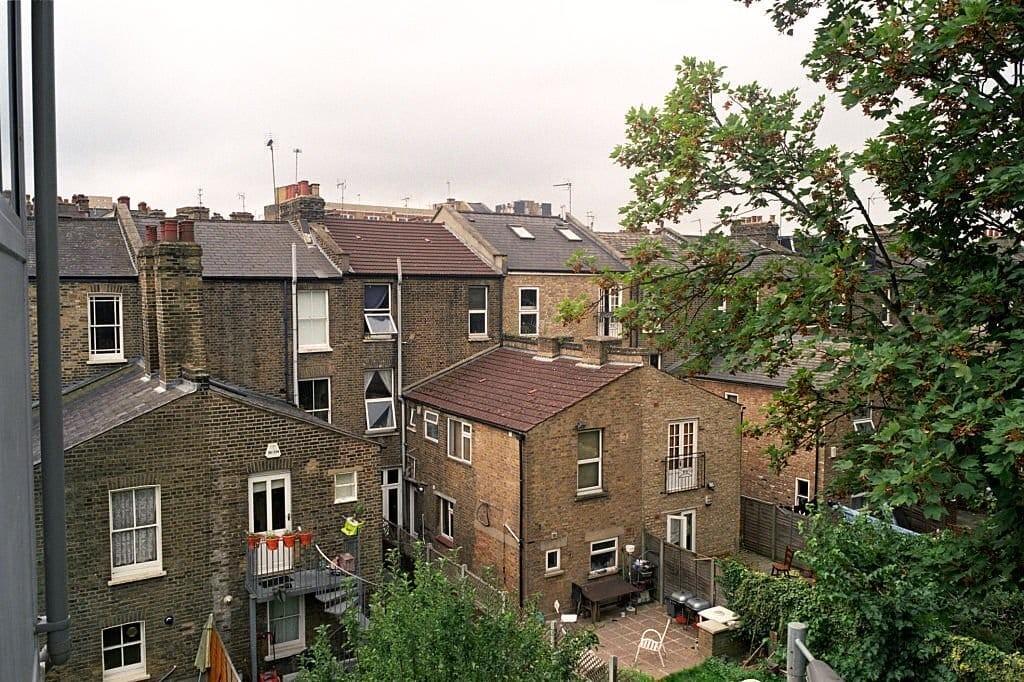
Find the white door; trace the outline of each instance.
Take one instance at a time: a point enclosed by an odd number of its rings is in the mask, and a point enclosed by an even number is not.
[[[621,323],[614,316],[616,311],[621,305],[621,290],[617,287],[603,290],[600,297],[600,310],[598,335],[607,336],[621,336],[622,332],[622,328]]]
[[[695,514],[693,510],[671,514],[667,515],[666,541],[689,551],[695,551],[694,546],[694,536]]]
[[[382,507],[384,520],[393,527],[400,525],[399,495],[400,489],[400,468],[387,468],[382,471]]]
[[[256,572],[262,574],[291,570],[293,549],[284,547],[280,539],[284,532],[291,530],[290,472],[276,472],[275,473],[256,475],[249,478],[249,518],[250,532],[266,535],[272,533],[279,538],[277,550],[269,550],[266,542],[260,543],[257,555]]]

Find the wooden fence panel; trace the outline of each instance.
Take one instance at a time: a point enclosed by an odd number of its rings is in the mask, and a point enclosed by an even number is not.
[[[781,560],[784,556],[786,547],[790,546],[797,550],[806,549],[806,544],[799,531],[799,525],[807,516],[778,506],[772,503],[747,497],[741,497],[741,546],[745,549],[752,551],[775,560]]]

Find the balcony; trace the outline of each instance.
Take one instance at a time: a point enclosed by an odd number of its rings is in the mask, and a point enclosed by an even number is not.
[[[287,597],[314,593],[325,606],[325,612],[339,615],[358,599],[361,585],[348,574],[359,574],[359,535],[348,539],[319,546],[321,550],[344,570],[335,570],[317,550],[318,546],[315,542],[305,546],[298,542],[291,547],[285,547],[280,539],[276,549],[270,549],[264,537],[246,545],[246,590],[260,603],[267,602],[282,594]]]
[[[702,488],[705,483],[705,453],[690,453],[667,458],[665,462],[665,493],[673,493]]]

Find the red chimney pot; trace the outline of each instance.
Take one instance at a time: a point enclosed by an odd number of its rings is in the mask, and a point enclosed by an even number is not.
[[[195,243],[194,225],[194,220],[182,220],[178,222],[179,236],[179,240],[183,242],[188,242]]]
[[[303,180],[298,182],[298,196],[305,196],[310,195],[310,184],[307,180]]]
[[[117,201],[119,204],[123,204],[130,209],[130,197],[128,196],[120,196]]]
[[[156,243],[158,236],[158,223],[146,224],[146,243]]]
[[[177,221],[173,219],[168,219],[163,221],[162,226],[161,241],[168,242],[177,240],[178,236],[178,228]]]

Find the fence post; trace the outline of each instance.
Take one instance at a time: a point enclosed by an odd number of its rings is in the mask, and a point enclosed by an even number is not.
[[[613,655],[610,657],[608,669],[609,673],[609,682],[616,682],[617,678],[617,656]]]
[[[658,558],[659,564],[658,568],[659,580],[658,595],[659,603],[663,603],[665,599],[664,594],[665,569],[664,552],[664,540],[659,540],[659,551]]]
[[[806,624],[798,622],[790,622],[787,627],[787,682],[804,682],[805,678],[806,660],[802,652],[797,646],[796,641],[804,642],[806,640],[807,628]]]
[[[777,516],[776,518],[777,510],[777,505],[772,504],[771,509],[772,509],[771,522],[771,557],[773,561],[778,560],[777,553]]]

